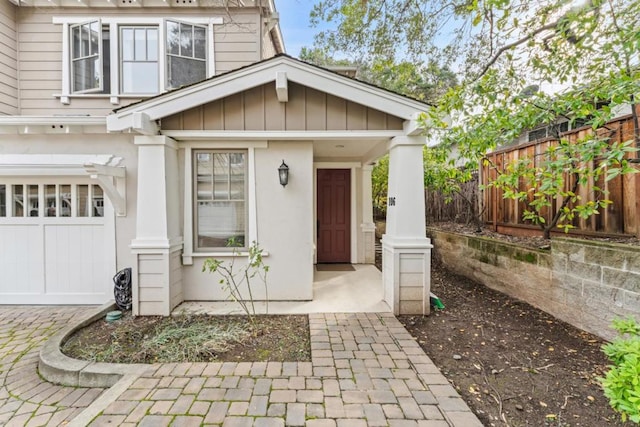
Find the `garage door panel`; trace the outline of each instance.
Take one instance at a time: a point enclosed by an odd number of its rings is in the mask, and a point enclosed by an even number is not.
[[[109,277],[106,269],[104,241],[105,243],[104,229],[103,225],[46,225],[45,230],[45,251],[46,294],[67,293],[105,293],[108,286],[105,279]]]
[[[46,182],[39,184],[25,184],[16,179],[0,183],[0,304],[101,304],[113,298],[113,285],[111,278],[115,273],[115,219],[113,209],[98,186],[80,181],[70,184],[65,183],[53,184]],[[23,203],[22,194],[26,194],[25,187],[38,189],[27,201],[29,209],[19,212],[5,208],[11,203]]]
[[[0,229],[0,244],[2,256],[0,256],[0,270],[2,274],[0,278],[0,294],[41,294],[44,289],[44,269],[42,264],[43,250],[41,231],[41,227],[37,225],[2,225]],[[2,299],[0,296],[0,304]]]

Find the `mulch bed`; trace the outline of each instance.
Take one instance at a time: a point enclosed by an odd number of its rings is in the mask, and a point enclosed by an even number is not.
[[[133,317],[129,313],[120,320],[112,323],[100,320],[75,333],[65,344],[62,350],[64,354],[78,359],[114,363],[196,362],[283,361],[311,361],[311,356],[308,317],[304,315],[255,315],[255,325],[250,325],[245,316],[213,316],[201,315],[164,317],[156,316]]]

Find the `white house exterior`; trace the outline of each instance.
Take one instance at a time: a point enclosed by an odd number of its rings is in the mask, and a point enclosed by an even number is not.
[[[207,256],[231,261],[235,244],[238,263],[250,242],[259,242],[269,266],[269,300],[313,300],[314,264],[323,262],[374,263],[374,230],[371,201],[371,167],[378,157],[390,153],[388,230],[383,240],[383,283],[386,301],[396,313],[424,313],[429,311],[430,241],[425,237],[422,168],[422,146],[415,118],[427,105],[280,54],[284,51],[273,2],[245,2],[236,8],[204,7],[195,1],[23,0],[15,3],[1,0],[2,41],[7,47],[0,56],[0,201],[0,304],[98,304],[112,298],[112,277],[120,268],[133,268],[134,315],[168,314],[182,301],[226,299],[216,279],[201,270]],[[289,166],[289,183],[283,187],[278,180],[278,167],[284,162]]]

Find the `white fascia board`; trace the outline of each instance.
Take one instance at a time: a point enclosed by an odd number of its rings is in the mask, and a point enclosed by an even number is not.
[[[418,113],[425,111],[429,106],[393,93],[373,87],[361,82],[343,77],[308,65],[289,61],[287,72],[287,76],[289,80],[344,99],[405,119],[410,120]]]
[[[259,64],[225,74],[182,89],[177,90],[122,109],[108,117],[108,131],[121,131],[133,127],[131,116],[136,111],[145,112],[152,121],[262,85],[275,80],[277,72],[285,72],[289,80],[338,97],[343,98],[406,120],[411,120],[416,114],[425,110],[429,106],[404,97],[312,66],[287,57],[278,57]]]
[[[75,24],[98,19],[104,24],[109,24],[113,23],[120,24],[135,24],[144,25],[155,24],[160,25],[166,18],[162,17],[126,16],[103,17],[94,15],[94,16],[87,15],[85,16],[55,16],[51,19],[53,24]],[[205,17],[197,15],[185,15],[178,18],[181,20],[189,23],[205,25],[207,24],[218,25],[223,24],[224,21],[222,17]]]
[[[389,131],[385,130],[361,131],[188,131],[178,131],[164,130],[160,133],[178,141],[195,141],[206,140],[239,141],[243,140],[250,141],[276,140],[280,141],[339,140],[361,140],[368,141],[378,139],[384,139],[386,144],[389,139],[403,135],[402,131]]]
[[[105,125],[106,121],[105,117],[93,116],[0,116],[0,126],[21,126],[28,125],[35,126],[58,125]]]
[[[106,121],[105,117],[82,116],[0,116],[0,135],[31,134],[38,134],[87,133],[106,133]]]

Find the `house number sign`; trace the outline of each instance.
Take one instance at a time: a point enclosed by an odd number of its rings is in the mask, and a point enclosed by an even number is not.
[[[396,198],[394,197],[389,197],[388,200],[388,206],[395,206],[396,204]]]

